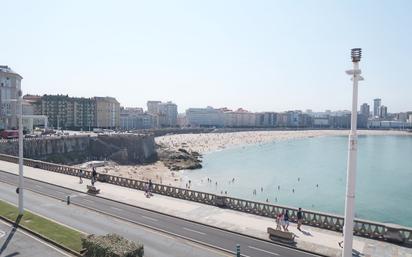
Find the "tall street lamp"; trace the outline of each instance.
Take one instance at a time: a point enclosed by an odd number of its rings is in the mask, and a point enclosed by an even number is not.
[[[22,93],[21,89],[19,89],[18,94],[18,101],[19,131],[19,160],[19,197],[18,201],[19,207],[19,215],[23,215],[24,210],[23,201],[23,189],[24,185],[23,174],[23,125],[22,120],[23,116],[22,103]]]
[[[347,175],[346,197],[345,206],[344,231],[344,236],[343,257],[352,257],[353,234],[354,220],[355,189],[356,180],[357,158],[357,113],[358,91],[358,82],[364,78],[360,76],[361,72],[359,68],[359,64],[362,52],[361,48],[355,48],[351,50],[351,56],[353,64],[353,69],[345,72],[352,77],[353,84],[352,103],[351,130],[349,135],[348,150]]]

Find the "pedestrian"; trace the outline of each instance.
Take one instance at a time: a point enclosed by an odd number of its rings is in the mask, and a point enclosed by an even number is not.
[[[149,185],[146,183],[145,182],[144,189],[145,193],[144,193],[147,198],[150,198],[149,189]]]
[[[303,215],[302,210],[300,207],[297,213],[297,222],[298,220],[297,228],[300,232],[301,231],[301,227],[303,222]]]
[[[289,221],[289,219],[288,210],[286,210],[284,215],[283,218],[284,222],[284,226],[283,227],[285,231],[288,231]]]
[[[82,180],[83,176],[83,170],[80,170],[79,173],[79,184],[82,184],[83,182],[83,178]]]
[[[149,195],[152,196],[153,196],[152,192],[153,188],[153,184],[151,180],[152,179],[149,179],[149,183],[148,187]]]
[[[97,174],[96,169],[93,165],[92,170],[92,182],[93,180],[92,185],[94,185],[94,184],[97,180]]]
[[[281,230],[282,226],[281,227],[283,218],[283,213],[278,213],[276,217],[276,223],[277,225],[276,230]]]

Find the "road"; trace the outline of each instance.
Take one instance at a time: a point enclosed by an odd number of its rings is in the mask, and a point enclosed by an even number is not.
[[[64,201],[68,195],[71,195],[71,205],[62,207],[59,213],[63,213],[74,208],[78,211],[85,208],[99,212],[110,216],[123,224],[111,226],[110,222],[95,224],[101,228],[100,233],[117,232],[118,228],[125,229],[130,227],[132,222],[140,228],[132,231],[155,231],[160,234],[167,235],[169,239],[176,238],[185,239],[185,243],[192,241],[196,245],[198,249],[191,249],[190,255],[179,255],[166,247],[168,256],[194,256],[201,250],[208,251],[206,256],[213,256],[211,253],[222,255],[220,251],[216,252],[210,251],[208,249],[219,249],[224,252],[233,254],[237,243],[240,245],[242,256],[247,257],[271,257],[275,256],[296,257],[312,257],[316,255],[300,251],[296,249],[282,246],[268,241],[260,240],[204,225],[136,207],[97,197],[30,179],[25,179],[26,197],[26,206],[30,209],[31,194],[28,190],[47,196]],[[6,193],[8,198],[12,197],[10,195],[14,190],[17,183],[17,176],[9,173],[0,171],[0,181],[15,186],[6,189],[2,184],[0,197],[4,199]],[[96,217],[101,215],[94,212],[91,214],[77,213],[73,218],[78,222],[87,224],[96,222]],[[165,246],[160,243],[165,239],[158,236],[146,243],[146,232],[139,241],[150,247],[158,250]],[[73,207],[73,204],[84,208]],[[88,229],[84,228],[87,233],[90,233]],[[200,248],[200,244],[207,247]],[[150,256],[161,256],[157,255],[150,254]],[[16,194],[12,198],[17,199]],[[50,198],[46,203],[51,202]],[[55,212],[49,211],[50,214]]]
[[[41,240],[17,228],[17,229],[10,224],[0,220],[0,256],[9,257],[20,256],[43,257],[68,257],[72,256]]]

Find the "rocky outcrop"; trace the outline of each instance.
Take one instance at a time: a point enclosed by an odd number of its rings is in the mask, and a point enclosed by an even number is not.
[[[158,155],[160,160],[171,170],[179,170],[194,169],[198,169],[202,168],[201,161],[202,163],[201,157],[202,157],[199,153],[192,151],[188,151],[182,148],[180,148],[177,150],[168,149],[158,145]]]

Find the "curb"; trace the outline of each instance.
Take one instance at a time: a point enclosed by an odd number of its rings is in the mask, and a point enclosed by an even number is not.
[[[15,222],[5,217],[1,216],[0,215],[0,219],[8,223],[9,223],[15,227],[17,226],[19,228],[31,234],[36,237],[41,239],[59,248],[64,251],[69,253],[75,256],[81,257],[84,256],[80,254],[80,253],[73,250],[62,245],[57,242],[34,231],[22,225],[18,224],[15,223]]]
[[[238,235],[256,240],[262,241],[280,246],[290,249],[306,253],[324,257],[329,257],[329,256],[303,249],[279,242],[275,242],[267,239],[260,238],[255,236],[249,235],[219,227],[180,217],[150,209],[123,202],[105,197],[94,195],[89,194],[85,192],[75,189],[70,188],[31,178],[24,178],[54,186],[58,186],[64,189],[103,199],[125,205],[135,208],[139,208],[148,211],[178,219],[215,229]],[[158,231],[171,235],[183,238],[189,241],[195,242],[202,245],[217,249],[233,254],[236,252],[232,252],[226,249],[220,249],[219,247],[215,246],[208,245],[207,243],[201,242],[179,235],[143,224],[121,217],[85,206],[84,205],[71,202],[73,204],[81,207],[90,210],[110,216],[135,224],[149,228]],[[42,193],[36,190],[25,189],[33,192],[62,201],[64,200],[57,197]],[[15,174],[0,170],[0,171],[17,176],[16,174]],[[138,190],[131,188],[127,188],[133,190]],[[178,199],[184,201],[186,200]],[[4,183],[11,184],[6,182]]]

